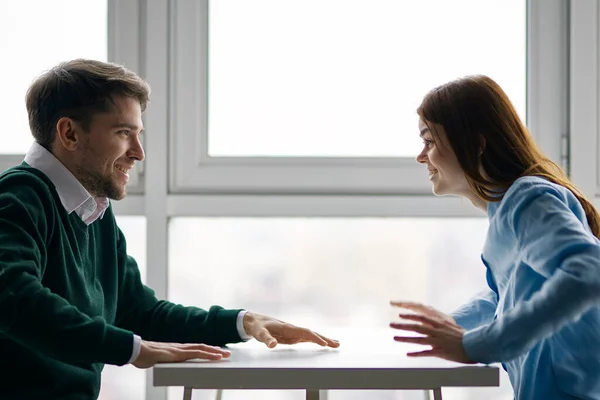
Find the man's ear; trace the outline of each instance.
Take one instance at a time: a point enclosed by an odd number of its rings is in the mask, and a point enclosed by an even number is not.
[[[56,128],[56,145],[62,146],[65,150],[72,151],[76,149],[81,139],[82,130],[80,126],[73,119],[66,117],[62,117],[57,121]]]

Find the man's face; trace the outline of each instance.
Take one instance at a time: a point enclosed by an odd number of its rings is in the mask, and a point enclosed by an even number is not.
[[[143,129],[140,104],[136,99],[124,96],[113,96],[114,106],[110,112],[97,114],[93,117],[88,131],[82,135],[82,143],[77,149],[75,168],[75,175],[92,196],[99,197],[106,197],[116,200],[124,198],[126,194],[126,186],[129,179],[129,172],[136,161],[142,161],[145,156],[140,140],[140,135]]]

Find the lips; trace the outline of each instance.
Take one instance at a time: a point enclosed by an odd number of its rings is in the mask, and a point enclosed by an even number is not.
[[[128,175],[132,167],[119,166],[115,166],[116,169],[125,174]]]

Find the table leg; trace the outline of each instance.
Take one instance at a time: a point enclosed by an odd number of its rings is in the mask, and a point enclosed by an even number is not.
[[[441,388],[437,388],[433,390],[434,394],[434,400],[442,400],[442,393]]]
[[[306,400],[320,400],[320,391],[318,390],[311,390],[307,389],[306,392]]]
[[[188,387],[185,387],[184,390],[183,400],[192,400],[192,388]]]

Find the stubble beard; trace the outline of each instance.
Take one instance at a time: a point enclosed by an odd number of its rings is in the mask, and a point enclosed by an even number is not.
[[[119,188],[110,177],[106,177],[97,171],[94,170],[88,166],[81,165],[77,165],[77,177],[80,182],[93,197],[106,197],[113,200],[120,200],[124,198],[126,194],[125,188]]]

